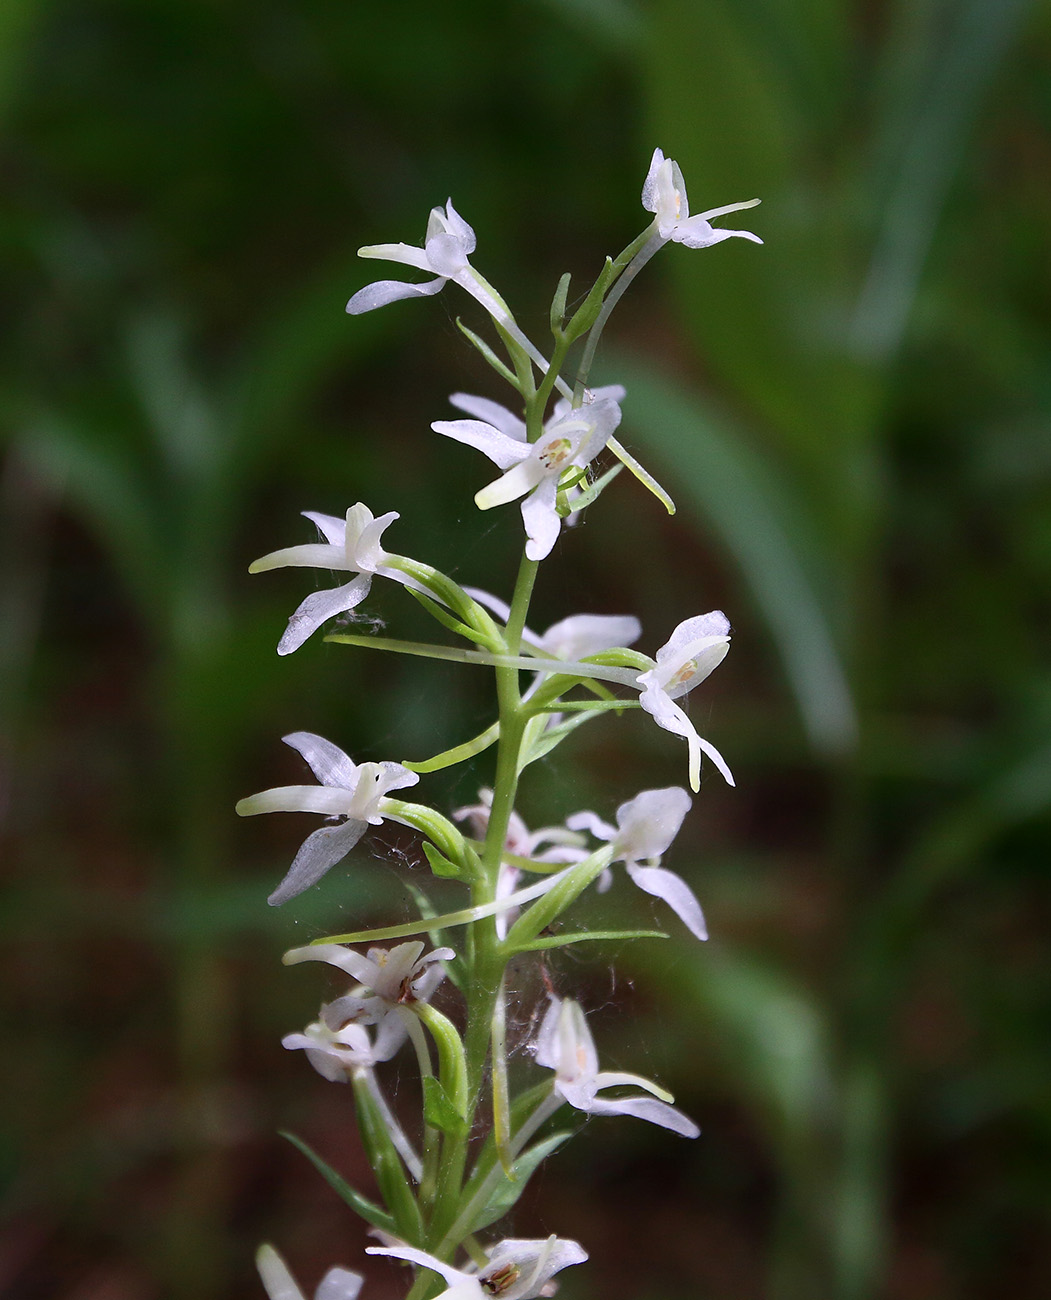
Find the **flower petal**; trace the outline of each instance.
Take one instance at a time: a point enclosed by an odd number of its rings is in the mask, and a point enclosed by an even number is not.
[[[560,621],[547,629],[539,641],[540,648],[558,658],[577,660],[615,647],[630,646],[642,634],[639,620],[630,616],[576,615]]]
[[[683,657],[683,652],[691,643],[710,637],[729,637],[731,630],[730,624],[723,611],[714,610],[704,614],[692,617],[678,624],[666,643],[657,651],[656,662],[660,664]]]
[[[349,791],[354,789],[357,781],[358,767],[345,752],[333,743],[315,734],[300,731],[284,736],[282,741],[298,752],[308,764],[318,781],[324,786],[337,786]]]
[[[509,470],[530,455],[529,445],[514,438],[485,422],[477,420],[456,420],[452,421],[436,421],[431,424],[432,430],[475,448],[487,456],[501,469]]]
[[[585,830],[591,833],[595,838],[609,842],[617,836],[617,828],[601,820],[595,813],[588,811],[583,811],[567,817],[566,824],[569,829],[575,831]]]
[[[667,903],[694,935],[701,940],[706,940],[708,936],[704,918],[699,902],[684,880],[676,874],[664,868],[635,866],[629,864],[626,869],[630,877],[639,888]]]
[[[363,1284],[363,1278],[358,1274],[340,1267],[334,1267],[325,1274],[315,1294],[315,1300],[356,1300]]]
[[[360,574],[350,582],[338,588],[321,590],[310,594],[301,603],[291,617],[285,632],[278,644],[278,654],[283,656],[295,651],[328,619],[338,614],[352,610],[366,598],[371,588],[372,574]]]
[[[616,838],[618,855],[630,864],[646,859],[659,859],[672,843],[690,809],[692,801],[686,791],[679,786],[645,791],[619,806],[616,814],[618,829]]]
[[[283,1259],[271,1245],[265,1244],[260,1247],[256,1255],[256,1263],[260,1278],[270,1300],[304,1300],[303,1294],[296,1283]]]
[[[362,288],[353,295],[346,305],[346,312],[353,315],[363,314],[395,301],[416,297],[435,295],[446,283],[446,277],[438,277],[437,279],[419,284],[388,280],[375,282]]]
[[[461,393],[455,393],[449,399],[451,404],[472,417],[488,424],[515,440],[524,443],[528,440],[525,421],[507,408],[487,398]]]
[[[655,148],[651,160],[642,190],[641,201],[645,210],[656,213],[659,207],[658,190],[658,178],[665,161],[665,156],[660,148]]]
[[[562,520],[556,509],[557,489],[557,479],[553,476],[547,476],[540,481],[532,492],[522,501],[521,512],[527,535],[526,554],[531,561],[541,561],[549,555],[560,533]],[[513,471],[503,477],[508,480]]]
[[[653,1097],[640,1096],[611,1099],[595,1098],[588,1109],[590,1113],[598,1115],[607,1114],[625,1115],[640,1118],[687,1137],[694,1138],[700,1135],[700,1129],[693,1120],[673,1107]]]
[[[341,548],[345,545],[346,521],[343,517],[330,516],[319,512],[305,511],[300,513],[314,524],[330,544]]]
[[[384,1255],[405,1260],[437,1273],[450,1283],[474,1281],[469,1274],[463,1272],[425,1252],[401,1243],[386,1247],[366,1247],[366,1253],[373,1255]]]
[[[689,248],[702,248],[709,247],[732,237],[742,237],[758,244],[764,243],[761,238],[749,231],[714,228],[702,217],[698,216],[676,223],[671,238]]]
[[[278,906],[305,891],[320,880],[323,875],[351,851],[363,836],[368,826],[366,821],[348,820],[336,826],[326,826],[314,832],[303,842],[286,876],[268,899],[269,905]]]
[[[430,266],[423,248],[401,242],[360,247],[357,251],[358,256],[367,259],[391,261],[425,271],[429,270]]]
[[[272,812],[312,812],[331,817],[347,815],[352,796],[351,792],[336,787],[309,786],[298,785],[272,788],[240,800],[235,806],[235,811],[240,817]]]
[[[323,543],[311,543],[284,548],[270,553],[252,562],[247,571],[252,574],[268,571],[282,567],[311,567],[330,570],[340,570],[344,568],[344,549],[342,545],[337,546]]]

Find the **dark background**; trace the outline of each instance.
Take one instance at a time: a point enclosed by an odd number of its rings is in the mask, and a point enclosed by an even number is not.
[[[593,1257],[563,1283],[571,1300],[833,1300],[1043,1297],[1051,1286],[1048,875],[1051,774],[1048,229],[1051,212],[1051,23],[1046,5],[986,0],[508,0],[388,0],[9,0],[0,11],[2,370],[0,770],[5,994],[0,1291],[19,1300],[206,1300],[260,1296],[251,1254],[263,1238],[285,1251],[309,1293],[328,1264],[363,1265],[363,1229],[276,1130],[291,1127],[365,1186],[348,1097],[278,1045],[316,1012],[320,973],[282,970],[280,952],[319,933],[407,916],[406,879],[425,880],[412,838],[384,830],[314,893],[276,912],[264,905],[310,819],[234,819],[238,796],[302,778],[280,734],[315,729],[362,758],[422,756],[480,730],[491,706],[486,675],[312,642],[285,661],[273,649],[305,575],[245,575],[252,557],[312,536],[298,510],[399,509],[389,544],[507,596],[521,539],[515,510],[480,516],[470,503],[489,463],[429,432],[455,389],[503,395],[453,323],[485,321],[457,291],[350,320],[343,303],[377,271],[354,256],[361,243],[421,239],[428,209],[450,196],[480,235],[476,261],[540,342],[556,277],[571,269],[576,293],[646,222],[637,197],[654,144],[682,162],[695,210],[761,195],[764,205],[742,218],[767,244],[665,249],[612,318],[598,376],[628,384],[622,438],[671,486],[681,507],[673,521],[624,474],[543,569],[535,626],[581,611],[639,614],[651,653],[682,617],[722,606],[736,627],[732,655],[693,701],[693,717],[735,768],[737,791],[709,779],[668,862],[696,887],[714,936],[705,948],[624,881],[593,908],[612,924],[669,924],[670,941],[551,959],[548,977],[587,1005],[605,1061],[662,1078],[705,1133],[692,1145],[639,1123],[597,1119],[547,1169],[511,1221],[516,1234],[578,1237]],[[533,826],[589,806],[604,815],[642,788],[685,782],[685,746],[634,714],[588,727],[526,782],[521,810]],[[425,627],[401,591],[378,583],[367,611],[399,636]],[[472,801],[488,765],[420,787],[440,807]],[[394,1266],[371,1262],[365,1300],[404,1293]],[[528,968],[516,1016],[524,1026],[543,986]]]

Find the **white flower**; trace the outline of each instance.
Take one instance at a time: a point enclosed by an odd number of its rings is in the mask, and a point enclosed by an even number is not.
[[[256,1254],[256,1264],[264,1287],[270,1300],[305,1300],[303,1293],[295,1281],[283,1259],[271,1245],[263,1244]],[[341,1267],[333,1267],[326,1273],[314,1294],[314,1300],[356,1300],[364,1279],[358,1274]]]
[[[640,706],[650,713],[662,728],[688,739],[691,789],[699,790],[701,751],[710,757],[729,785],[735,784],[729,768],[716,748],[699,735],[685,712],[673,701],[706,678],[724,659],[729,649],[730,625],[722,611],[713,611],[687,620],[678,625],[667,643],[658,650],[654,668],[639,675],[636,680],[641,689]]]
[[[695,936],[703,941],[708,936],[702,910],[695,896],[682,878],[658,864],[678,832],[691,804],[690,796],[680,786],[643,792],[617,809],[617,827],[604,822],[592,812],[577,813],[567,819],[567,825],[576,830],[587,830],[598,839],[612,843],[615,851],[613,862],[624,861],[630,878],[638,887],[668,903]],[[598,884],[599,890],[609,888],[610,878],[607,872]]]
[[[286,876],[267,901],[278,906],[308,889],[355,846],[370,825],[379,825],[388,813],[386,791],[414,786],[420,780],[417,774],[394,762],[355,764],[338,746],[312,733],[294,732],[282,739],[302,755],[319,781],[319,786],[289,786],[270,789],[238,801],[235,811],[243,816],[276,811],[308,811],[343,820],[312,833],[302,844]]]
[[[385,1255],[406,1260],[440,1274],[450,1285],[435,1300],[523,1300],[549,1294],[547,1284],[554,1275],[566,1267],[583,1262],[588,1258],[587,1253],[577,1242],[551,1236],[545,1240],[505,1239],[487,1251],[487,1263],[480,1268],[457,1269],[426,1252],[406,1245],[367,1248],[366,1253]]]
[[[556,508],[559,480],[569,469],[583,470],[601,450],[621,421],[621,411],[613,397],[598,397],[590,403],[575,409],[560,401],[538,440],[531,444],[525,440],[525,425],[509,411],[483,399],[457,395],[459,408],[484,413],[488,418],[432,422],[432,429],[482,451],[505,473],[475,495],[475,503],[483,510],[523,497],[521,511],[528,539],[526,553],[531,560],[541,560],[549,554],[560,532],[561,518]]]
[[[422,956],[424,945],[422,941],[410,941],[390,949],[370,948],[365,956],[339,944],[320,944],[296,948],[286,953],[282,961],[287,965],[310,961],[323,961],[344,971],[359,983],[355,990],[329,1004],[325,1021],[341,1028],[353,1023],[378,1027],[377,1034],[392,1035],[399,1047],[408,1032],[397,1010],[412,1003],[428,1001],[446,975],[442,961],[454,958],[454,951],[447,947],[438,948]],[[384,1048],[394,1039],[384,1037]]]
[[[306,1026],[305,1031],[285,1035],[281,1045],[288,1050],[304,1050],[310,1063],[324,1078],[334,1082],[344,1082],[357,1071],[371,1070],[377,1063],[388,1060],[397,1052],[405,1038],[404,1030],[397,1022],[391,1021],[378,1032],[374,1043],[363,1024],[344,1022],[337,1003],[322,1005],[318,1020]]]
[[[531,833],[518,812],[512,811],[509,819],[504,849],[513,856],[557,864],[578,862],[587,856],[581,835],[564,827],[545,827]],[[474,837],[483,841],[487,834],[493,796],[493,789],[483,788],[479,792],[479,804],[454,810],[453,817],[457,820],[469,819]],[[514,893],[521,877],[521,869],[510,862],[500,862],[494,901],[502,901]],[[498,935],[502,940],[518,914],[518,908],[510,908],[497,914],[496,925]],[[540,852],[543,844],[554,846]]]
[[[535,1049],[536,1063],[555,1071],[554,1091],[574,1108],[590,1114],[620,1114],[638,1117],[688,1137],[697,1137],[700,1130],[692,1120],[659,1098],[668,1095],[651,1081],[630,1073],[599,1071],[596,1049],[581,1006],[573,1000],[562,1001],[553,994],[538,1033]],[[625,1085],[635,1086],[653,1095],[600,1098],[597,1094],[604,1089]]]
[[[400,515],[392,511],[376,519],[369,508],[360,502],[348,510],[345,520],[315,512],[302,512],[325,536],[327,542],[293,546],[273,552],[253,562],[248,569],[253,574],[282,567],[309,567],[330,570],[345,570],[358,575],[345,585],[312,593],[296,608],[278,645],[278,654],[286,655],[294,651],[327,619],[353,609],[367,597],[374,575],[381,575],[420,590],[425,590],[418,582],[390,564],[391,557],[380,545],[381,534]]]
[[[368,949],[366,957],[341,944],[318,944],[292,949],[282,959],[287,966],[308,961],[322,961],[339,968],[355,979],[369,995],[351,994],[339,999],[334,1005],[342,1008],[345,1020],[374,1025],[384,1019],[394,1007],[418,1001],[427,1001],[445,977],[442,962],[456,956],[451,948],[441,947],[423,955],[424,943],[417,940],[400,944],[390,950],[376,947]]]
[[[450,199],[444,209],[436,207],[431,210],[423,249],[402,243],[367,246],[357,250],[360,257],[397,262],[434,275],[436,279],[420,284],[389,280],[372,283],[355,293],[345,308],[349,314],[362,314],[397,300],[432,295],[440,291],[448,279],[458,283],[490,309],[493,299],[482,290],[471,270],[468,259],[476,246],[475,232],[455,210]]]
[[[757,199],[716,208],[691,217],[682,173],[675,160],[667,159],[658,147],[654,151],[642,192],[642,203],[645,209],[655,214],[655,225],[662,241],[672,240],[691,248],[705,248],[732,237],[742,237],[760,244],[762,240],[751,231],[716,229],[710,225],[711,220],[729,213],[753,207],[760,203]]]

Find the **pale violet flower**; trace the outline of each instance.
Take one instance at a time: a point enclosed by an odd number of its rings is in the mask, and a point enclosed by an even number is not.
[[[694,792],[700,789],[701,751],[709,756],[729,785],[735,784],[732,774],[718,750],[699,735],[686,713],[674,701],[706,678],[722,661],[728,652],[731,626],[722,611],[713,611],[679,623],[666,644],[657,651],[655,667],[637,676],[636,683],[641,689],[640,706],[653,716],[659,726],[686,739],[689,747],[690,783]]]
[[[391,556],[380,545],[381,534],[400,515],[392,511],[378,518],[360,501],[348,510],[345,519],[309,511],[302,513],[316,525],[326,539],[324,543],[303,544],[275,551],[253,562],[248,569],[253,574],[282,567],[308,567],[336,571],[344,570],[357,575],[348,583],[336,588],[317,591],[307,596],[292,615],[278,646],[278,654],[286,655],[294,651],[328,618],[355,609],[369,594],[373,576],[382,575],[419,590],[426,590],[417,581],[390,564]]]
[[[479,398],[467,399],[476,411],[485,412],[488,418],[432,422],[432,429],[485,453],[505,473],[477,493],[474,499],[479,508],[485,510],[523,497],[521,511],[527,536],[526,554],[530,560],[542,560],[551,552],[563,522],[557,508],[559,479],[570,469],[584,470],[605,445],[622,419],[618,402],[611,397],[601,397],[574,410],[563,401],[535,443],[526,442],[524,424],[503,408]],[[458,404],[464,409],[464,394]]]
[[[574,830],[587,830],[596,838],[611,843],[615,852],[612,862],[623,861],[630,878],[641,889],[667,903],[698,939],[707,939],[707,931],[701,907],[690,888],[678,875],[658,865],[663,854],[674,840],[691,805],[690,796],[680,786],[643,792],[617,809],[617,826],[611,826],[592,812],[577,813],[567,819],[567,825]],[[608,888],[610,880],[607,872],[599,882],[598,889]]]
[[[366,1248],[366,1253],[390,1256],[408,1261],[439,1274],[449,1285],[434,1300],[525,1300],[551,1294],[548,1284],[553,1276],[566,1267],[584,1262],[588,1253],[576,1242],[552,1236],[546,1239],[505,1239],[487,1251],[487,1262],[481,1267],[471,1266],[465,1270],[458,1269],[426,1252],[400,1243],[391,1246]]]
[[[690,216],[686,189],[681,170],[675,160],[667,159],[658,147],[653,154],[642,192],[642,204],[646,210],[655,214],[655,225],[661,240],[679,242],[690,248],[705,248],[732,237],[742,237],[760,244],[764,242],[752,232],[714,228],[710,223],[714,219],[727,214],[757,206],[759,199],[728,205]]]
[[[256,1262],[258,1271],[269,1300],[305,1300],[304,1294],[296,1282],[282,1257],[271,1245],[263,1244],[256,1253]],[[328,1270],[314,1293],[314,1300],[357,1300],[364,1279],[353,1271],[337,1266]]]
[[[431,209],[423,248],[400,243],[367,246],[357,250],[360,257],[399,263],[430,274],[437,278],[419,284],[393,280],[375,282],[354,293],[345,308],[349,314],[362,314],[397,300],[437,294],[449,279],[459,284],[492,313],[502,318],[506,313],[469,265],[469,257],[476,248],[475,231],[456,211],[450,198],[444,209],[437,207]]]
[[[531,833],[518,813],[511,811],[504,846],[508,854],[552,864],[568,864],[580,861],[587,856],[582,835],[563,826],[545,827]],[[483,841],[487,835],[493,796],[492,788],[482,788],[479,792],[479,804],[453,810],[455,820],[469,820],[474,837]],[[516,891],[521,875],[521,869],[512,863],[504,861],[500,863],[494,901],[504,901]],[[511,907],[495,916],[498,936],[503,939],[518,914],[519,908]]]
[[[241,817],[276,811],[307,811],[342,820],[313,832],[302,844],[286,876],[267,901],[278,906],[308,889],[357,844],[369,825],[379,825],[389,813],[385,792],[417,785],[419,776],[396,762],[355,764],[344,751],[316,734],[295,731],[282,740],[302,755],[319,781],[319,786],[289,786],[270,789],[238,801],[235,810]]]
[[[621,1114],[638,1117],[688,1137],[698,1137],[700,1130],[694,1122],[662,1099],[668,1095],[654,1083],[634,1074],[599,1070],[596,1049],[582,1009],[578,1003],[551,996],[548,1008],[541,1023],[535,1047],[535,1058],[538,1064],[555,1071],[554,1091],[570,1105],[585,1113],[599,1115]],[[622,1086],[635,1086],[651,1096],[634,1095],[604,1098],[597,1095],[604,1090]]]
[[[366,957],[340,944],[316,944],[289,950],[282,959],[287,966],[307,961],[321,961],[339,968],[356,980],[358,987],[330,1004],[325,1019],[342,1027],[350,1023],[382,1027],[384,1033],[395,1035],[400,1046],[408,1031],[402,1018],[397,1014],[400,1008],[419,1002],[427,1002],[445,977],[444,961],[454,957],[453,949],[442,947],[423,955],[424,942],[410,940],[391,949],[369,948]]]

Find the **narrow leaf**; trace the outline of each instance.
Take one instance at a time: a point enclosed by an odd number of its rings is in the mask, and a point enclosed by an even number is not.
[[[571,1131],[561,1131],[536,1144],[514,1161],[509,1176],[501,1171],[501,1180],[485,1206],[478,1214],[472,1226],[471,1231],[479,1231],[501,1218],[513,1207],[524,1192],[530,1178],[542,1161],[573,1135]]]
[[[356,1190],[301,1139],[293,1133],[283,1130],[278,1134],[287,1140],[309,1159],[317,1170],[339,1196],[361,1217],[373,1226],[389,1233],[395,1230],[394,1218]]]
[[[566,946],[575,943],[588,940],[604,940],[613,941],[648,938],[665,939],[669,937],[668,933],[652,930],[603,930],[599,931],[583,931],[565,935],[543,937],[517,945],[508,951],[515,953],[530,951],[539,951]]]
[[[476,334],[463,324],[458,317],[456,323],[460,330],[476,348],[497,373],[518,391],[518,381],[515,375],[499,357],[495,354],[490,346]]]

